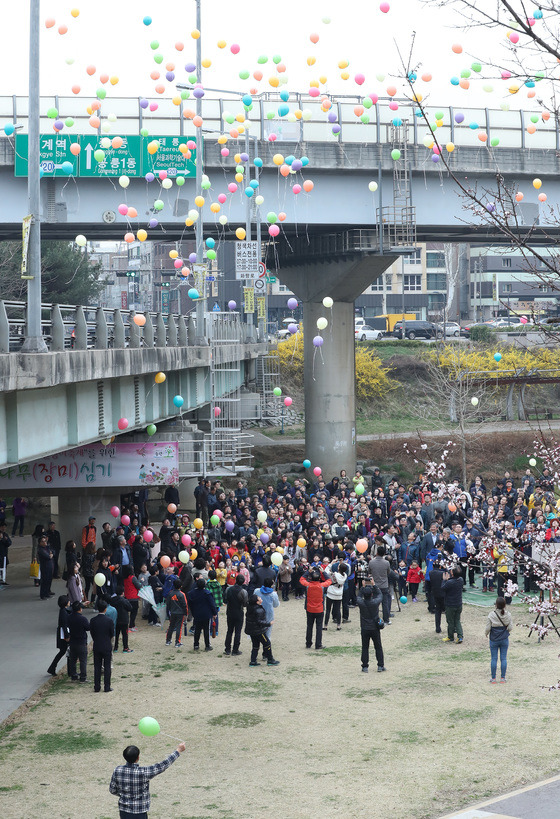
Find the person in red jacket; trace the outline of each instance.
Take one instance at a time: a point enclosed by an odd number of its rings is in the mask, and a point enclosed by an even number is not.
[[[324,608],[324,589],[328,587],[331,583],[330,579],[323,580],[319,569],[313,568],[308,575],[300,577],[300,584],[306,588],[306,600],[305,607],[307,614],[306,648],[312,648],[312,639],[313,625],[315,624],[316,631],[315,636],[315,649],[322,649],[322,639]]]
[[[412,602],[418,602],[416,597],[419,585],[424,578],[424,574],[416,560],[412,560],[407,576],[407,580],[412,598]]]

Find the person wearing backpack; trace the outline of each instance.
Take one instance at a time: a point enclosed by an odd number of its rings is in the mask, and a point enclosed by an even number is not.
[[[501,676],[500,683],[506,683],[507,659],[507,654],[509,643],[509,634],[513,629],[513,625],[511,615],[506,609],[506,600],[502,597],[497,597],[495,605],[495,610],[489,613],[486,623],[485,634],[489,639],[491,658],[491,676],[490,683],[494,684],[497,682],[496,677],[498,653],[500,654]]]

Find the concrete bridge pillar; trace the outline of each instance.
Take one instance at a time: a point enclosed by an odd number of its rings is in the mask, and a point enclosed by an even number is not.
[[[355,343],[354,320],[354,300],[399,257],[392,255],[361,254],[344,260],[321,264],[309,264],[304,267],[288,268],[278,271],[279,279],[291,289],[302,303],[304,323],[305,436],[306,440],[305,457],[311,461],[313,467],[320,466],[327,481],[342,469],[353,475],[356,467]],[[316,322],[322,316],[330,322],[325,330],[319,332]],[[322,302],[327,295],[333,299],[333,308],[325,308]],[[324,341],[321,347],[314,347],[313,338],[320,334]]]

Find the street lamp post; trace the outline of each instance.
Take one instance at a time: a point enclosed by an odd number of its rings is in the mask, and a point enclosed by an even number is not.
[[[47,346],[42,335],[41,326],[41,242],[40,219],[40,90],[39,49],[40,37],[39,30],[40,0],[30,0],[30,48],[29,71],[28,156],[28,214],[32,217],[29,229],[28,260],[27,268],[28,272],[26,324],[26,337],[22,348],[23,352],[47,352]]]
[[[202,285],[202,290],[196,303],[196,334],[195,343],[199,346],[208,346],[205,330],[206,292],[206,278]],[[202,126],[197,126],[196,131],[196,196],[202,196],[202,163],[203,159],[202,138]],[[196,0],[196,27],[199,33],[199,37],[196,41],[196,66],[197,82],[201,83],[202,64],[201,51],[201,0]],[[203,232],[204,227],[203,220],[203,209],[201,208],[199,216],[195,224],[195,232],[197,264],[203,264],[204,243]],[[198,117],[202,117],[202,97],[196,97],[196,113]]]

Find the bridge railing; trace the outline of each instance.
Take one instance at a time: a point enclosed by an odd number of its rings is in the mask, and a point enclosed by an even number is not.
[[[405,98],[380,97],[378,102],[361,111],[365,97],[358,95],[340,95],[330,98],[331,106],[328,112],[323,109],[321,100],[301,93],[291,93],[288,102],[292,116],[279,118],[278,113],[279,93],[267,92],[253,98],[253,109],[247,114],[251,122],[251,135],[265,141],[273,134],[281,142],[391,143],[391,128],[397,120],[408,120],[408,143],[420,146],[429,131],[416,106]],[[533,122],[534,111],[440,106],[427,106],[425,110],[430,122],[436,126],[439,143],[483,147],[477,136],[483,131],[486,135],[485,146],[490,146],[493,137],[499,138],[499,148],[545,148],[560,149],[560,122],[553,116]],[[140,103],[142,98],[116,98],[104,100],[98,113],[102,122],[110,113],[118,116],[113,131],[123,136],[137,134],[146,127],[152,135],[184,136],[195,132],[191,122],[195,103],[188,99],[175,106],[171,99],[159,99],[156,111],[147,113]],[[75,121],[71,133],[93,133],[83,100],[78,97],[41,96],[41,133],[51,133],[53,121],[46,116],[49,109],[57,108],[61,121],[69,117]],[[228,133],[230,116],[245,112],[240,95],[226,95],[218,99],[207,94],[202,101],[203,131]],[[28,98],[23,96],[0,96],[0,122],[12,122],[25,134],[28,124]],[[397,111],[389,109],[389,102],[398,103]],[[534,134],[526,129],[535,125]],[[0,161],[7,159],[0,151]],[[328,115],[337,119],[329,123]]]
[[[106,308],[58,304],[42,304],[42,333],[49,351],[153,347],[179,347],[194,344],[196,333],[192,316],[146,312],[137,315],[134,311],[112,310]],[[25,340],[27,303],[20,301],[0,301],[0,353],[19,352]],[[218,314],[207,313],[206,318],[206,337],[210,339],[215,336],[223,343],[243,343],[247,336],[247,330],[238,313]],[[139,323],[134,322],[135,315]]]

